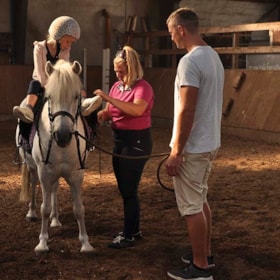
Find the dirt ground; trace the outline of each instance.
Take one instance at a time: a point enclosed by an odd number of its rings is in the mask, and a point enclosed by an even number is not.
[[[13,162],[15,150],[14,138],[15,122],[0,122],[1,139],[0,144],[1,163],[0,176],[0,245],[1,249],[0,260],[0,279],[36,280],[40,279],[85,280],[95,279],[106,280],[159,280],[168,279],[166,273],[169,268],[184,268],[179,256],[190,251],[190,245],[184,220],[179,217],[173,193],[162,188],[157,181],[156,171],[162,158],[152,158],[147,163],[140,186],[140,194],[142,209],[142,230],[145,237],[132,248],[117,250],[107,248],[107,243],[112,240],[112,235],[122,229],[122,204],[112,171],[110,155],[95,150],[90,154],[85,175],[83,190],[83,197],[86,213],[86,225],[91,244],[97,249],[97,254],[85,255],[79,252],[78,227],[72,211],[71,197],[67,186],[62,179],[58,195],[60,219],[63,225],[61,228],[49,228],[50,244],[50,252],[40,257],[35,255],[34,249],[38,242],[41,221],[31,223],[26,220],[27,204],[19,202],[21,172]],[[248,141],[224,135],[222,148],[215,162],[209,184],[209,201],[213,211],[213,251],[216,267],[213,271],[214,280],[280,280],[280,212],[279,208],[280,196],[279,186],[280,176],[280,146],[260,142]],[[171,131],[167,128],[154,127],[153,132],[154,145],[153,154],[168,152],[168,143]],[[110,129],[102,127],[96,144],[109,151],[112,147]],[[168,186],[170,182],[162,171],[160,176]],[[38,190],[38,216],[41,195]]]

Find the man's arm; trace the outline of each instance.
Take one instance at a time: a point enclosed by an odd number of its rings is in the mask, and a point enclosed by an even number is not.
[[[196,107],[197,101],[198,92],[198,88],[194,87],[186,86],[180,88],[180,105],[179,110],[176,114],[178,119],[177,120],[177,130],[176,128],[177,133],[174,140],[173,147],[171,151],[170,155],[166,162],[166,166],[167,172],[169,176],[174,176],[178,175],[179,167],[183,159],[182,152],[183,154],[184,147],[190,134],[193,125]]]

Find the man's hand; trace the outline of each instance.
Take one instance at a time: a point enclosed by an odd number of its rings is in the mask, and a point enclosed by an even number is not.
[[[183,160],[183,156],[181,155],[174,155],[170,154],[166,161],[165,167],[166,167],[167,174],[170,176],[178,176],[179,174],[179,169],[181,164]]]

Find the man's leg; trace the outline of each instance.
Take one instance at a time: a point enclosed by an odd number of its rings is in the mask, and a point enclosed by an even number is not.
[[[207,201],[206,203],[203,204],[203,212],[206,218],[207,226],[207,244],[206,249],[207,247],[207,256],[211,256],[212,254],[211,249],[211,245],[212,227],[212,213],[209,205]]]
[[[207,255],[207,221],[205,216],[203,212],[200,213],[186,216],[187,226],[193,253],[193,263],[197,266],[201,268],[208,268]]]

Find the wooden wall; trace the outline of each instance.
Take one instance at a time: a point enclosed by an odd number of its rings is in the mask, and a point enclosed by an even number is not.
[[[226,74],[223,109],[225,115],[222,122],[224,132],[252,139],[258,139],[270,142],[280,142],[280,111],[279,107],[280,101],[280,70],[275,70],[271,71],[267,70],[240,70],[226,70]],[[235,88],[238,84],[241,80],[239,87]],[[229,112],[226,111],[228,106]]]
[[[280,70],[275,70],[271,71],[267,70],[250,70],[239,69],[235,70],[225,70],[225,80],[223,110],[224,114],[222,122],[223,133],[235,135],[248,138],[280,143],[280,111],[279,107],[280,101]],[[0,104],[0,120],[12,119],[12,110],[13,106],[19,104],[25,95],[32,72],[32,66],[28,65],[0,65],[0,97],[2,102]],[[157,120],[161,119],[167,121],[171,126],[173,115],[173,98],[174,78],[176,74],[176,69],[158,68],[150,68],[145,70],[144,78],[150,82],[153,87],[155,94],[155,103],[153,111],[153,118]],[[87,91],[90,95],[93,90],[102,87],[102,71],[101,67],[90,66],[87,70]],[[115,81],[112,77],[111,83]]]
[[[0,120],[12,119],[12,110],[13,106],[18,105],[25,96],[28,86],[32,74],[33,66],[23,65],[0,65],[0,100],[1,98],[0,107]]]

